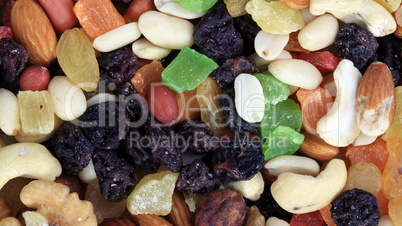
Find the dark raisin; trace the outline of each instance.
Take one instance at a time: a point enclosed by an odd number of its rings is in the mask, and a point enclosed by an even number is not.
[[[202,53],[218,62],[222,62],[227,59],[236,57],[241,55],[243,51],[243,40],[239,32],[235,29],[233,19],[227,11],[226,6],[222,3],[218,3],[213,7],[202,17],[200,21],[195,27],[193,34],[197,45],[201,52]]]
[[[65,73],[61,68],[61,67],[58,62],[57,57],[54,61],[48,68],[49,71],[51,76],[54,75],[65,75]]]
[[[211,75],[216,81],[220,88],[221,88],[234,82],[235,78],[241,73],[250,73],[250,74],[259,72],[258,71],[257,66],[253,60],[250,60],[243,56],[241,56],[236,58],[227,60],[214,71]]]
[[[402,56],[401,58],[402,50],[402,43],[401,39],[398,38],[393,35],[388,35],[388,36],[377,38],[378,44],[379,42],[379,47],[374,61],[380,61],[386,64],[390,70],[392,74],[394,83],[396,87],[400,83],[400,79],[402,71]]]
[[[233,181],[244,180],[248,180],[255,176],[262,168],[264,163],[264,155],[263,155],[260,142],[252,142],[252,138],[248,137],[245,137],[241,139],[237,139],[225,142],[222,142],[221,149],[215,152],[212,158],[213,169],[215,174],[219,176],[224,182]]]
[[[179,146],[183,149],[180,151],[195,154],[200,154],[208,152],[217,148],[219,142],[219,138],[211,131],[207,125],[198,120],[186,120],[179,124],[175,129],[178,139]]]
[[[140,95],[136,89],[130,82],[127,82],[117,87],[114,93],[118,96],[120,103],[124,105],[126,114],[130,122],[130,127],[137,128],[144,124],[148,117],[147,113],[149,112],[147,108],[147,103],[145,99]]]
[[[126,124],[127,120],[124,113],[122,115],[123,110],[118,107],[114,102],[101,102],[103,103],[96,104],[89,107],[80,118],[80,126],[85,135],[89,140],[96,148],[105,149],[116,149],[120,143],[125,137],[127,132],[127,126]]]
[[[180,174],[176,184],[177,189],[187,194],[192,197],[195,197],[197,194],[206,195],[212,191],[217,189],[220,187],[221,183],[220,179],[212,173],[207,165],[201,160],[197,159],[192,162],[191,164],[184,166],[180,172]]]
[[[337,225],[367,225],[365,226],[374,225],[372,226],[378,225],[379,220],[381,216],[380,215],[376,198],[374,195],[369,192],[359,189],[353,189],[342,192],[332,203],[331,214],[332,218]]]
[[[75,175],[84,169],[89,163],[92,156],[94,150],[93,146],[90,141],[86,138],[80,128],[76,125],[71,122],[65,122],[56,130],[49,143],[50,145],[49,150],[54,154],[61,164],[63,169],[66,173]]]
[[[275,200],[272,195],[270,189],[271,183],[270,183],[266,181],[264,186],[264,190],[259,199],[255,201],[246,200],[247,205],[251,207],[252,206],[257,206],[261,213],[267,219],[272,216],[284,220],[288,222],[290,222],[291,219],[293,214],[289,212],[288,212],[281,207],[279,205]]]
[[[376,39],[373,34],[365,30],[357,24],[353,23],[349,23],[342,27],[339,31],[336,37],[335,42],[339,49],[339,54],[341,58],[348,59],[353,62],[355,67],[362,71],[371,61],[374,57],[378,48],[378,43]]]
[[[183,159],[182,154],[176,142],[177,142],[174,132],[171,127],[154,125],[149,125],[145,127],[145,136],[149,143],[150,144],[146,144],[151,148],[153,157],[163,164],[167,166],[169,170],[174,172],[178,172],[181,168],[183,164]]]
[[[116,152],[107,150],[102,150],[98,149],[95,153],[93,157],[93,162],[95,171],[98,179],[101,192],[102,196],[107,200],[113,202],[117,202],[122,200],[126,198],[130,193],[138,182],[138,178],[137,173],[133,165],[123,158],[119,157]]]
[[[17,92],[19,88],[19,83],[20,77],[22,72],[26,66],[28,61],[28,52],[23,46],[8,38],[4,38],[0,40],[0,88],[6,88],[13,92]]]
[[[139,130],[135,129],[130,129],[125,140],[123,142],[121,149],[126,156],[128,156],[128,160],[137,165],[143,169],[147,169],[152,171],[156,171],[160,164],[152,155],[151,149],[147,148],[148,143],[144,143],[144,138],[143,134],[141,134]]]
[[[247,56],[252,54],[253,52],[254,54],[254,41],[257,34],[261,29],[257,24],[252,18],[250,14],[247,14],[242,16],[234,18],[234,25],[236,29],[241,35],[244,42],[243,55]]]
[[[123,47],[119,49],[106,53],[102,53],[100,58],[98,60],[100,68],[101,81],[103,81],[107,84],[113,83],[117,85],[129,81],[135,73],[138,67],[138,60],[133,51]]]
[[[233,83],[232,83],[222,88],[222,94],[220,98],[221,109],[224,117],[225,123],[230,131],[235,135],[246,136],[244,135],[256,134],[258,133],[256,124],[251,124],[242,119],[237,113],[234,104],[234,100],[235,96],[234,87]]]

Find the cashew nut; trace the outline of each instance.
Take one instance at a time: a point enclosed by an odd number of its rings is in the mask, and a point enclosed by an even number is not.
[[[356,23],[370,31],[374,36],[379,37],[385,36],[394,32],[397,26],[395,20],[391,14],[383,7],[375,1],[357,0],[310,0],[310,12],[314,15],[321,15],[325,13],[330,13],[340,20],[346,23]]]
[[[24,176],[22,177],[35,178],[49,180],[53,181],[56,177],[60,175],[62,170],[61,166],[58,160],[52,156],[52,155],[45,146],[35,143],[18,143],[10,145],[0,148],[0,189],[10,180],[17,177]]]
[[[339,159],[332,159],[327,165],[325,169],[316,177],[288,172],[281,174],[271,186],[271,192],[274,198],[282,208],[289,212],[298,214],[312,212],[320,209],[329,204],[342,190],[346,182],[347,176],[347,170],[344,161]]]
[[[320,171],[320,167],[318,163],[313,159],[307,157],[291,155],[282,155],[284,156],[279,156],[270,160],[266,162],[264,167],[274,176],[278,176],[283,173],[290,172],[300,174],[304,174],[313,176],[317,176]]]
[[[359,134],[360,130],[357,123],[357,119],[355,107],[357,90],[362,76],[358,69],[354,67],[351,61],[344,59],[338,65],[333,74],[335,83],[337,88],[337,95],[332,107],[327,114],[318,121],[316,129],[320,137],[329,144],[338,147],[343,147],[352,143]]]
[[[259,171],[252,179],[248,180],[230,182],[226,184],[226,187],[228,187],[239,192],[244,197],[252,201],[254,201],[258,200],[263,192],[264,188],[264,180],[261,173]]]

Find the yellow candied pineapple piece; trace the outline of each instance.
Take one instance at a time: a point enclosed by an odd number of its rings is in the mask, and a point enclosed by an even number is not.
[[[49,92],[45,90],[46,91],[20,91],[17,95],[18,100],[20,109],[21,133],[25,135],[41,135],[50,134],[53,130],[55,126],[54,111],[54,105],[51,97]]]
[[[275,34],[288,34],[292,32],[296,31],[302,28],[305,24],[304,20],[299,10],[292,9],[287,6],[279,1],[274,1],[268,2],[264,0],[252,0],[247,3],[245,10],[252,15],[253,20],[260,26],[262,30],[268,33]]]
[[[180,173],[174,173],[170,171],[163,171],[156,173],[147,175],[141,179],[127,199],[127,207],[130,213],[134,215],[141,214],[146,214],[165,215],[169,214],[172,208],[172,198],[176,182]]]
[[[390,138],[394,137],[398,137],[402,139],[402,86],[398,86],[396,87],[395,88],[395,97],[396,105],[394,118],[392,123],[385,133],[382,137],[384,140],[388,140]]]

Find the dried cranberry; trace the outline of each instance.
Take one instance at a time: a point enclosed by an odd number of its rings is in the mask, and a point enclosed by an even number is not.
[[[89,163],[93,153],[94,149],[91,143],[84,135],[80,128],[76,125],[70,122],[66,122],[57,129],[49,143],[50,145],[49,150],[52,151],[62,166],[64,171],[67,173],[75,175],[84,169]]]
[[[181,152],[186,152],[194,154],[200,154],[208,152],[212,150],[216,149],[219,141],[219,138],[211,131],[207,125],[198,120],[186,120],[179,124],[175,129],[178,138],[178,142],[181,148],[182,148]]]
[[[241,55],[243,51],[243,40],[239,32],[235,28],[233,19],[227,11],[225,4],[219,3],[213,7],[202,17],[200,21],[195,27],[193,35],[194,35],[195,41],[201,53],[202,53],[218,62],[222,62],[227,59],[236,57]]]
[[[221,183],[220,179],[213,174],[208,167],[202,160],[198,159],[192,162],[191,164],[184,166],[180,172],[180,174],[176,184],[177,189],[187,194],[192,197],[196,197],[196,194],[206,195],[212,191],[217,189],[220,187]]]
[[[378,225],[379,220],[381,216],[378,209],[378,204],[375,196],[369,192],[359,189],[354,189],[350,190],[347,190],[340,194],[332,203],[331,212],[331,216],[334,221],[337,225]]]
[[[21,74],[23,70],[26,66],[28,61],[28,52],[23,46],[8,38],[4,38],[0,40],[0,88],[6,88],[13,92],[17,92],[19,88],[19,82]]]
[[[114,102],[101,102],[103,103],[96,104],[89,107],[80,118],[80,126],[84,134],[95,147],[102,149],[116,149],[120,143],[125,137],[127,132],[127,124],[126,126],[127,119],[122,109],[117,106]]]
[[[138,182],[138,178],[137,173],[133,165],[123,158],[119,157],[114,151],[104,150],[99,150],[94,153],[93,160],[94,168],[98,179],[101,192],[102,196],[107,200],[113,202],[117,202],[122,200],[126,198],[130,193]]]
[[[123,47],[119,49],[109,52],[102,54],[98,61],[100,68],[101,80],[108,84],[112,83],[118,85],[125,82],[128,82],[135,73],[138,67],[138,60],[133,51]]]

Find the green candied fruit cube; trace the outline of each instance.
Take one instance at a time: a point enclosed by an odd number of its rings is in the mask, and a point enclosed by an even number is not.
[[[291,128],[286,126],[279,126],[271,132],[267,137],[262,147],[265,158],[265,160],[268,160],[278,156],[285,155],[292,155],[297,151],[304,140],[304,135],[303,135]]]
[[[265,98],[265,102],[271,104],[276,104],[287,99],[290,93],[290,90],[288,85],[282,82],[277,79],[272,75],[268,75],[259,73],[255,74],[253,74],[260,82],[263,88],[264,98]]]
[[[181,5],[188,10],[196,13],[204,11],[209,9],[219,0],[178,0],[178,1],[180,4]]]
[[[170,63],[162,73],[162,83],[171,89],[178,93],[195,89],[198,86],[208,77],[211,72],[218,68],[218,64],[211,59],[204,55],[188,47],[184,47],[179,53],[175,59]]]
[[[300,107],[293,99],[287,99],[274,105],[272,104],[267,104],[265,107],[265,111],[263,121],[262,119],[260,128],[262,137],[267,137],[276,127],[281,126],[286,126],[291,128],[296,131],[300,131],[302,123],[302,113]]]

